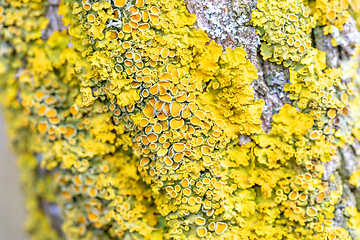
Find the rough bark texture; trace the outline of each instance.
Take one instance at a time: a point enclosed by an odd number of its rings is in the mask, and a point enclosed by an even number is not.
[[[269,132],[271,128],[272,116],[278,113],[280,109],[284,104],[289,103],[288,94],[284,92],[284,85],[289,82],[289,69],[281,65],[268,61],[263,61],[259,51],[260,41],[255,29],[250,22],[252,9],[256,8],[256,1],[246,0],[232,1],[234,0],[206,0],[202,1],[192,0],[186,0],[189,12],[195,14],[197,18],[196,26],[206,31],[211,39],[225,48],[229,47],[234,48],[240,46],[244,48],[247,53],[247,57],[256,67],[258,71],[258,79],[253,81],[252,86],[256,92],[254,94],[256,99],[263,99],[265,102],[261,119],[263,131]],[[336,206],[334,222],[337,227],[345,227],[349,218],[344,217],[344,209],[349,206],[360,206],[356,203],[360,201],[360,190],[348,183],[351,176],[359,167],[359,158],[358,154],[360,153],[359,143],[356,139],[353,145],[348,145],[338,149],[338,159],[324,164],[325,168],[323,181],[329,181],[331,175],[336,176],[336,184],[332,184],[332,190],[336,190],[336,185],[343,185],[344,189],[343,200]],[[316,27],[313,32],[313,41],[316,48],[326,53],[327,67],[332,68],[338,68],[354,54],[356,44],[359,44],[360,34],[356,27],[356,21],[352,19],[349,23],[345,25],[343,31],[336,31],[332,34],[324,35],[322,27]],[[337,38],[338,46],[333,46],[331,39]],[[241,140],[244,137],[240,137],[240,145],[247,142]],[[347,78],[342,80],[346,82]]]
[[[237,1],[229,0],[208,0],[202,1],[186,0],[189,12],[195,14],[197,18],[196,26],[206,31],[210,38],[220,45],[225,49],[229,47],[233,49],[236,47],[243,47],[247,53],[247,58],[258,69],[258,79],[254,80],[251,86],[255,89],[255,99],[263,99],[265,102],[262,118],[263,123],[262,127],[265,132],[269,131],[271,127],[271,123],[272,115],[277,113],[284,104],[288,103],[287,94],[284,93],[283,86],[288,82],[289,76],[288,69],[273,62],[263,61],[259,53],[260,41],[255,29],[250,21],[252,11],[256,6],[256,1],[242,0]]]
[[[247,58],[256,68],[258,72],[258,79],[254,80],[251,86],[254,90],[255,100],[262,99],[266,102],[261,118],[263,131],[269,132],[271,128],[272,120],[273,115],[278,113],[281,107],[290,102],[288,95],[284,90],[285,84],[289,83],[289,69],[276,63],[268,61],[263,61],[259,52],[260,40],[255,29],[250,22],[252,10],[256,7],[256,1],[246,0],[186,0],[186,2],[189,12],[195,14],[197,18],[196,27],[205,30],[209,37],[225,49],[229,47],[233,49],[237,47],[243,47],[247,53]],[[343,184],[344,190],[343,199],[348,201],[341,201],[336,205],[334,222],[336,226],[345,227],[348,219],[344,215],[344,208],[350,206],[356,206],[356,202],[360,202],[360,190],[355,188],[349,183],[349,179],[354,171],[359,170],[359,163],[360,143],[356,140],[352,145],[346,145],[342,148],[338,150],[338,159],[329,162],[324,164],[325,170],[323,177],[323,181],[328,183],[332,189],[336,190],[338,184]],[[313,38],[315,47],[320,50],[326,52],[327,60],[327,67],[336,68],[340,67],[342,63],[346,62],[353,53],[356,44],[358,44],[360,35],[355,26],[356,22],[352,21],[347,24],[342,32],[337,32],[324,36],[322,27],[318,27],[314,30]],[[46,30],[43,34],[43,39],[48,39],[54,31],[60,31],[66,28],[62,24],[61,17],[57,15],[58,7],[60,0],[50,0],[46,15],[50,22]],[[43,200],[41,206],[50,218],[53,226],[58,232],[61,232],[61,222],[60,212],[55,205],[50,204]],[[239,136],[239,144],[242,145],[247,142],[247,136]],[[337,38],[338,46],[334,47],[331,41],[333,38]],[[335,183],[329,181],[331,174],[336,177]],[[342,80],[346,82],[347,78]]]

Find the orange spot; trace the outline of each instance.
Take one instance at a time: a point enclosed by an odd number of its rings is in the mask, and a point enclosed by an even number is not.
[[[160,9],[154,6],[152,7],[151,7],[150,11],[151,13],[156,15],[160,14]]]
[[[93,222],[98,220],[98,215],[92,212],[89,212],[88,215],[88,219]]]
[[[40,105],[40,106],[37,110],[38,115],[43,116],[45,115],[47,107],[45,106],[47,105]]]
[[[174,163],[173,162],[168,156],[166,157],[165,158],[165,164],[169,166],[170,166]]]
[[[306,173],[304,176],[304,180],[308,182],[309,181],[313,178],[312,177],[309,173]]]
[[[326,126],[324,130],[324,134],[330,134],[331,132],[331,128],[328,126]]]
[[[82,184],[82,182],[80,178],[80,175],[78,175],[74,177],[73,181],[77,186],[81,186]]]
[[[127,0],[114,0],[114,3],[115,7],[122,7],[126,4]]]
[[[163,131],[164,131],[168,130],[169,126],[169,125],[168,121],[161,121],[160,123],[162,126]]]
[[[298,17],[294,14],[290,14],[288,17],[289,20],[292,21],[298,21]]]
[[[191,199],[190,197],[188,201],[189,205],[194,205],[196,202],[195,198],[191,197]]]
[[[57,115],[57,111],[55,109],[51,109],[46,113],[46,117],[51,118],[52,117],[56,117]]]
[[[132,29],[130,25],[128,24],[124,24],[123,27],[123,31],[126,33],[131,33],[132,31]]]
[[[140,166],[143,167],[145,166],[150,162],[149,158],[143,158],[140,162]]]
[[[144,68],[146,69],[142,69],[144,70],[142,71],[144,75],[150,75],[151,73],[151,69],[147,68]],[[145,79],[144,81],[146,82]]]
[[[143,111],[144,115],[149,118],[153,118],[154,116],[154,108],[149,104],[147,104]]]
[[[139,30],[144,31],[149,30],[150,29],[150,25],[147,23],[142,23],[144,24],[140,24],[138,27]]]
[[[319,131],[316,130],[314,131],[310,134],[310,139],[313,140],[320,138],[321,134],[320,135]]]
[[[173,144],[173,147],[176,152],[183,152],[185,149],[185,144],[181,143],[177,143]]]
[[[163,58],[167,58],[169,54],[170,51],[168,49],[164,48],[161,50],[161,57]]]
[[[162,121],[166,120],[168,117],[168,115],[163,111],[162,111],[158,114],[157,118]]]
[[[37,128],[40,133],[45,134],[46,133],[48,124],[45,122],[41,122],[39,123]]]
[[[154,125],[153,129],[155,133],[160,134],[162,131],[162,125],[158,123]]]
[[[37,92],[36,90],[35,96],[35,100],[40,101],[45,97],[45,93],[41,92],[43,91],[38,90]]]
[[[191,93],[190,93],[187,98],[186,100],[190,102],[195,100],[195,94]]]
[[[135,6],[140,8],[141,7],[145,6],[144,5],[144,0],[137,0]]]
[[[189,182],[188,179],[184,178],[181,182],[180,184],[182,185],[180,186],[187,187],[189,186]]]
[[[95,181],[91,178],[87,178],[85,181],[85,182],[87,185],[91,185],[95,183]]]
[[[187,106],[182,112],[182,118],[186,118],[184,119],[188,118],[191,114],[190,108]]]
[[[208,227],[210,231],[214,231],[215,229],[215,223],[213,222],[211,223],[210,223]]]
[[[135,22],[136,23],[140,21],[141,19],[141,15],[142,14],[139,13],[135,14],[130,17],[131,21]]]
[[[181,104],[177,102],[172,102],[170,105],[170,111],[171,115],[175,117],[179,115],[181,110],[183,109],[181,108],[183,108]]]
[[[173,129],[177,129],[181,128],[184,124],[184,120],[182,119],[178,120],[176,119],[172,119],[170,122],[170,127]]]
[[[184,102],[185,101],[187,97],[186,93],[183,93],[183,94],[177,97],[176,100],[176,101],[180,102]]]
[[[123,48],[126,49],[130,48],[131,47],[131,43],[127,41],[126,40],[123,44]],[[130,28],[129,24],[128,27]]]
[[[324,192],[320,192],[316,197],[316,202],[319,203],[323,202],[324,196],[325,198],[325,193]]]
[[[159,91],[159,87],[157,83],[156,85],[153,85],[149,90],[152,95],[156,95]]]
[[[214,185],[215,188],[217,189],[221,189],[223,186],[223,184],[219,182],[216,182]]]
[[[146,136],[142,136],[141,139],[142,143],[145,145],[147,145],[149,142],[148,138]]]
[[[334,109],[330,109],[327,114],[328,117],[332,119],[336,117],[336,110]]]
[[[305,50],[305,48],[302,44],[299,48],[300,53],[303,53]]]
[[[74,105],[72,105],[70,109],[70,111],[72,115],[76,115],[78,112],[77,107]]]
[[[73,127],[68,125],[67,127],[66,125],[66,133],[64,135],[65,138],[67,139],[71,138],[76,135],[76,129]]]
[[[83,10],[89,11],[91,9],[91,5],[89,4],[84,4],[83,8],[85,9]]]
[[[132,28],[134,29],[138,28],[138,23],[134,22],[135,21],[130,21],[129,23],[131,27]]]
[[[69,192],[65,191],[63,191],[62,194],[63,197],[67,199],[70,199],[72,196]]]
[[[195,116],[191,118],[190,121],[191,123],[195,125],[199,125],[201,122],[200,118],[196,116]]]
[[[55,98],[51,96],[47,97],[45,101],[47,105],[48,104],[52,104],[56,102],[56,98]]]
[[[198,229],[197,227],[197,232],[198,236],[202,237],[206,237],[205,236],[207,232],[207,229],[204,227],[199,227]]]
[[[92,188],[89,190],[89,196],[91,197],[95,197],[97,194],[96,189]]]
[[[312,207],[308,207],[306,212],[307,214],[308,215],[312,217],[316,215],[317,213],[317,211]]]
[[[202,154],[207,155],[211,155],[211,152],[210,147],[206,146],[202,146],[201,149]],[[200,140],[202,140],[201,137]]]
[[[298,192],[291,192],[289,195],[289,199],[292,200],[296,200],[298,197]]]
[[[147,136],[150,142],[156,142],[158,138],[158,136],[156,134],[152,133],[151,133]]]
[[[307,200],[308,196],[307,195],[302,193],[301,195],[300,193],[299,200],[303,201]]]
[[[160,100],[165,102],[170,103],[172,99],[171,95],[167,94],[165,94],[159,97]]]
[[[345,103],[349,102],[348,101],[348,95],[346,93],[342,93],[341,97],[341,101]]]
[[[60,122],[60,119],[57,117],[51,117],[53,118],[49,118],[49,122],[52,124],[56,124]]]
[[[87,14],[87,18],[89,22],[93,22],[97,19],[96,18],[93,14],[89,14],[88,16]]]
[[[149,18],[149,12],[147,11],[143,11],[142,14],[142,18],[144,22],[148,22]]]
[[[189,103],[189,106],[192,112],[196,112],[198,108],[197,109],[197,105],[193,103]]]
[[[203,225],[207,222],[206,221],[204,218],[200,217],[199,217],[195,219],[195,223],[198,225]]]
[[[128,9],[128,10],[131,14],[135,14],[139,11],[138,10],[135,6],[130,6]]]
[[[217,222],[215,228],[216,235],[217,234],[219,235],[223,233],[227,230],[227,224],[222,222]]]
[[[175,162],[180,162],[182,160],[184,153],[177,153],[179,154],[175,154],[174,159]]]
[[[327,12],[326,16],[329,21],[334,21],[336,17],[336,15],[335,11],[331,10]]]

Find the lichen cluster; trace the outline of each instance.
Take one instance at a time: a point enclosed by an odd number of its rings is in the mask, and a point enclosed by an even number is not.
[[[347,230],[359,228],[359,214],[353,206],[347,206],[348,225],[346,230],[333,224],[335,206],[339,203],[344,187],[331,176],[328,183],[323,177],[324,163],[336,160],[336,149],[360,137],[358,124],[345,119],[357,119],[358,81],[354,72],[326,67],[325,54],[313,47],[310,36],[319,16],[310,10],[307,1],[258,1],[257,10],[253,11],[252,20],[262,40],[261,53],[264,58],[290,68],[290,83],[283,87],[292,102],[283,106],[278,114],[274,115],[271,131],[267,134],[262,131],[260,118],[265,101],[254,99],[254,90],[250,85],[257,76],[257,70],[246,58],[246,53],[242,48],[224,49],[210,40],[204,31],[193,26],[197,18],[188,12],[183,0],[63,0],[58,11],[68,29],[54,32],[48,39],[45,34],[48,21],[45,16],[47,1],[35,0],[13,0],[0,2],[1,63],[0,68],[2,105],[9,124],[9,135],[18,154],[25,184],[30,216],[28,229],[35,239],[329,239],[351,239]],[[56,232],[50,227],[56,217],[61,217],[62,227]],[[51,216],[45,216],[45,206],[51,206],[55,213]],[[360,182],[357,171],[349,181],[354,185]],[[248,137],[248,143],[239,144],[239,135]],[[340,128],[339,121],[347,121],[346,128]],[[344,75],[349,76],[350,81],[343,81]]]
[[[351,104],[358,94],[358,90],[354,88],[356,84],[356,73],[352,73],[348,80],[348,71],[343,72],[341,68],[327,68],[324,53],[309,45],[306,52],[290,62],[268,57],[277,54],[275,48],[268,51],[262,51],[263,58],[290,66],[290,84],[284,85],[284,90],[289,92],[289,97],[299,113],[309,117],[308,121],[301,120],[301,126],[307,126],[301,137],[295,140],[288,137],[282,139],[293,145],[286,146],[292,157],[283,156],[287,159],[294,157],[295,168],[302,173],[292,181],[303,186],[301,190],[294,191],[288,196],[290,200],[295,199],[303,200],[292,205],[293,209],[297,214],[290,219],[287,211],[285,216],[291,220],[299,221],[300,208],[309,217],[314,217],[304,221],[307,230],[317,232],[315,239],[336,238],[336,232],[344,234],[336,239],[348,239],[348,235],[344,229],[331,227],[334,216],[333,212],[343,192],[342,182],[335,182],[335,176],[331,175],[329,180],[333,183],[335,190],[331,190],[330,186],[323,177],[323,164],[330,161],[336,161],[338,157],[337,148],[353,143],[357,130],[356,123],[357,117],[352,114],[358,109]],[[276,1],[258,1],[258,7],[260,11],[254,10],[252,20],[258,31],[261,38],[265,43],[269,41],[268,29],[275,29],[273,22],[278,20],[279,14],[273,14],[273,9],[282,10],[284,14],[289,14],[288,8],[282,8],[281,4]],[[324,19],[320,20],[320,12],[324,10],[320,5],[320,1],[316,1],[316,7],[310,5],[312,10],[308,17],[317,20],[317,25],[323,26],[328,24]],[[347,21],[338,14],[339,20],[335,21],[335,25],[340,29]],[[267,159],[281,160],[281,158],[269,158],[269,153],[274,152],[273,147],[261,150],[267,154]],[[352,229],[359,227],[355,222],[354,218],[350,218],[348,227]],[[298,25],[299,29],[305,28],[310,30],[307,23],[303,22]],[[281,29],[286,29],[294,24],[290,22],[285,22]],[[356,211],[351,207],[351,216],[356,217]],[[353,62],[349,61],[344,63],[345,70],[347,65],[351,66]],[[332,9],[327,5],[327,15]],[[301,128],[296,128],[295,132],[301,133]],[[280,146],[284,144],[280,141],[274,146]],[[298,1],[298,5],[303,6],[304,2]],[[277,117],[275,115],[272,121],[276,122]],[[324,34],[330,31],[324,28]],[[297,126],[293,121],[290,126]],[[359,238],[358,232],[353,237]],[[352,69],[358,69],[353,64]],[[272,132],[275,127],[273,122]],[[348,16],[344,12],[342,16]],[[315,21],[311,27],[315,27]],[[335,11],[340,11],[337,7]],[[276,134],[281,136],[281,132]],[[352,119],[348,118],[353,115]],[[279,153],[274,156],[278,157]],[[341,1],[343,5],[345,1]]]
[[[285,66],[289,66],[294,62],[298,62],[308,51],[311,48],[312,42],[310,34],[316,23],[315,19],[311,16],[309,7],[304,5],[303,1],[295,0],[288,1],[286,0],[280,1],[258,1],[257,7],[252,14],[252,22],[255,27],[257,27],[257,31],[262,41],[261,50],[264,60],[269,59],[270,61],[274,61],[281,65],[283,61]]]

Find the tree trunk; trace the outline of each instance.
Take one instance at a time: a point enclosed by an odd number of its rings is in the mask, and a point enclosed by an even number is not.
[[[328,239],[360,239],[360,169],[359,162],[360,132],[358,64],[360,59],[357,2],[328,2],[335,10],[326,7],[321,0],[312,1],[190,0],[74,0],[26,0],[6,1],[0,3],[1,24],[0,68],[3,111],[9,126],[8,133],[18,158],[28,213],[27,230],[34,239]]]

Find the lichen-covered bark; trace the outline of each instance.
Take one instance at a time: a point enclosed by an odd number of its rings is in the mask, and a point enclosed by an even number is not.
[[[256,99],[263,99],[265,103],[261,119],[263,123],[262,126],[264,131],[268,132],[271,127],[272,115],[278,113],[283,104],[288,103],[287,96],[283,90],[283,86],[288,82],[289,76],[288,70],[282,66],[268,61],[263,61],[259,53],[260,39],[250,21],[252,10],[256,8],[256,1],[246,0],[208,0],[202,1],[186,0],[187,7],[190,13],[196,14],[197,19],[195,26],[204,30],[209,36],[213,40],[224,48],[229,47],[234,48],[239,47],[243,47],[247,54],[247,58],[256,68],[258,72],[258,78],[253,81],[251,85],[255,91],[254,95]]]
[[[202,1],[186,0],[189,11],[197,16],[196,26],[205,30],[213,40],[224,47],[230,46],[231,48],[242,46],[248,54],[247,58],[255,65],[258,71],[258,79],[253,81],[252,86],[256,92],[254,94],[257,98],[265,100],[265,106],[262,113],[262,128],[267,133],[271,128],[272,116],[278,112],[284,104],[289,103],[288,93],[284,92],[284,87],[289,81],[290,76],[288,68],[267,60],[263,61],[259,49],[259,38],[250,22],[252,9],[256,8],[256,1]],[[334,160],[324,164],[325,169],[323,177],[324,182],[329,181],[331,175],[336,176],[336,183],[344,187],[343,199],[336,205],[334,221],[337,226],[346,228],[348,224],[348,216],[344,208],[358,206],[360,197],[359,190],[349,183],[350,176],[359,169],[359,142],[356,138],[352,145],[346,145],[338,149],[338,158]],[[324,36],[324,27],[316,27],[313,31],[313,43],[316,48],[326,53],[326,63],[329,68],[340,68],[343,63],[345,69],[350,65],[349,61],[353,55],[357,44],[359,44],[359,32],[356,27],[356,22],[352,17],[340,32],[336,27],[333,33]],[[354,239],[356,238],[355,230],[349,230]],[[343,78],[343,82],[348,83],[350,79]],[[334,186],[331,190],[336,190],[338,186]]]
[[[27,228],[37,238],[43,231],[45,239],[67,238],[72,239],[233,239],[278,239],[291,238],[304,239],[311,234],[316,240],[337,235],[340,239],[358,238],[359,213],[355,210],[360,197],[356,173],[359,168],[359,147],[356,109],[358,86],[357,74],[359,59],[355,58],[359,36],[355,20],[344,12],[355,7],[341,3],[342,12],[335,14],[323,7],[323,1],[293,1],[288,13],[287,1],[209,0],[114,1],[64,0],[59,8],[60,1],[16,0],[2,5],[8,18],[1,29],[1,75],[6,81],[2,83],[6,118],[23,119],[12,123],[10,131],[13,143],[20,156],[32,220]],[[12,12],[21,14],[36,24],[30,28],[21,28]],[[274,8],[277,14],[272,18],[266,18],[266,14],[272,14]],[[44,219],[39,227],[33,224],[37,219]],[[285,23],[281,32],[276,28]],[[296,35],[290,26],[298,28]],[[27,34],[18,34],[16,28]],[[186,9],[197,17],[189,15]]]

